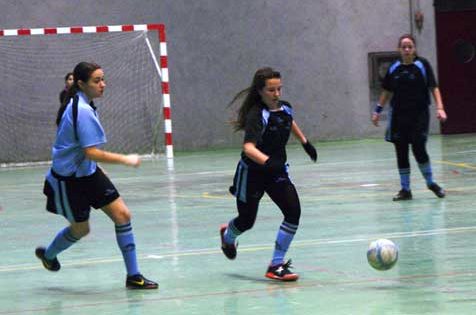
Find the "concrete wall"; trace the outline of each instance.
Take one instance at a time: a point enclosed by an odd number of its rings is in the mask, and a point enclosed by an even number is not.
[[[135,0],[89,0],[73,1],[51,0],[0,0],[0,29],[40,27],[53,26],[164,23],[167,27],[174,144],[177,149],[187,149],[238,145],[242,138],[241,134],[234,134],[227,122],[234,112],[226,106],[236,92],[248,86],[256,69],[265,65],[275,67],[283,73],[284,98],[295,106],[296,119],[310,139],[327,139],[383,136],[383,128],[374,128],[369,121],[369,94],[367,52],[395,50],[399,35],[411,32],[410,0],[336,0],[330,1],[308,0],[293,1],[283,0]],[[416,32],[419,53],[429,59],[436,69],[434,14],[432,1],[420,1],[418,4],[426,17],[422,33]],[[432,132],[439,130],[436,122],[432,120]]]

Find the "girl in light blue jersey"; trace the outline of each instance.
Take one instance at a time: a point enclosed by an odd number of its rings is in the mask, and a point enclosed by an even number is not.
[[[135,245],[131,222],[131,213],[113,184],[97,164],[97,162],[114,163],[137,167],[141,164],[138,155],[126,155],[105,151],[100,148],[107,140],[92,99],[102,97],[106,86],[104,79],[104,73],[100,66],[94,63],[82,62],[75,67],[73,74],[74,82],[68,93],[67,98],[71,100],[59,108],[56,121],[58,127],[55,141],[52,151],[52,166],[46,176],[44,187],[44,193],[47,197],[47,211],[64,216],[70,222],[69,226],[61,230],[47,247],[37,247],[35,253],[47,270],[58,271],[60,266],[57,256],[90,232],[89,218],[91,206],[102,211],[109,216],[114,223],[117,242],[122,252],[127,271],[126,287],[133,289],[158,289],[158,284],[143,277],[139,271],[136,256]]]

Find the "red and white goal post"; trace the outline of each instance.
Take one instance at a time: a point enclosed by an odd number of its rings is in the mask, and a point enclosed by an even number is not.
[[[90,34],[113,33],[140,32],[157,32],[159,42],[160,58],[158,62],[146,37],[147,44],[150,50],[154,65],[160,78],[160,83],[163,106],[162,110],[165,136],[165,154],[167,158],[173,158],[172,130],[171,113],[171,106],[169,82],[169,75],[166,36],[164,24],[131,24],[127,25],[112,25],[90,26],[51,27],[39,28],[0,29],[0,41],[2,37],[49,36],[71,34]]]

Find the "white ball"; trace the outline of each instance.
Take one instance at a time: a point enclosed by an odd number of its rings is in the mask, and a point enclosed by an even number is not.
[[[370,243],[369,247],[367,251],[367,259],[370,265],[374,268],[378,270],[388,270],[392,268],[396,263],[398,259],[399,250],[397,245],[391,241],[387,239],[379,239]]]

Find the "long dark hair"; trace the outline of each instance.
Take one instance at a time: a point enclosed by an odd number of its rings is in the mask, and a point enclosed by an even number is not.
[[[230,107],[233,104],[239,99],[245,97],[238,111],[238,116],[236,120],[232,122],[235,131],[243,130],[245,126],[246,121],[246,117],[249,111],[255,106],[262,106],[261,97],[259,91],[263,89],[266,84],[266,80],[276,78],[281,78],[281,74],[277,71],[270,67],[264,67],[257,70],[254,75],[251,86],[237,93],[229,104]]]
[[[79,62],[75,67],[73,71],[73,75],[74,79],[73,85],[69,88],[63,102],[58,110],[56,121],[56,125],[59,126],[62,116],[68,104],[70,99],[75,96],[75,95],[80,89],[78,82],[80,80],[85,83],[90,79],[92,73],[96,70],[102,68],[98,64],[87,62]]]

